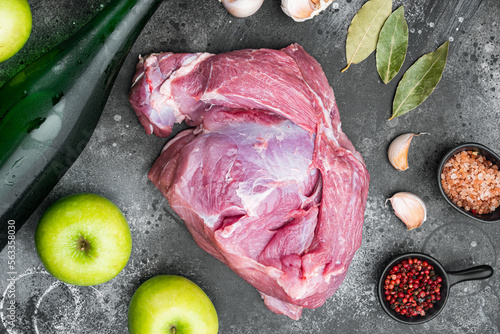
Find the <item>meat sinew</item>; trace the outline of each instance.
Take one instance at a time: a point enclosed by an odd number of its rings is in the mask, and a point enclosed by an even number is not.
[[[361,244],[362,227],[370,177],[362,159],[340,127],[340,119],[333,92],[318,62],[295,44],[281,50],[242,50],[216,55],[206,53],[188,54],[159,53],[149,55],[139,61],[130,96],[130,101],[147,133],[165,137],[171,133],[174,123],[184,121],[195,128],[182,131],[169,141],[147,175],[166,198],[172,208],[183,220],[198,245],[224,263],[258,290],[271,311],[299,319],[303,308],[318,308],[334,293],[344,279],[355,252]]]

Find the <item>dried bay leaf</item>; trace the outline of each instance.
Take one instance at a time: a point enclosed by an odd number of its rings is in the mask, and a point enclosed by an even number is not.
[[[347,67],[340,72],[343,72],[349,68],[351,64],[356,64],[367,58],[376,48],[379,34],[382,27],[387,18],[389,17],[392,11],[392,0],[368,0],[362,7],[353,18],[349,27],[346,43],[346,51]]]
[[[399,83],[396,92],[393,102],[393,112],[392,116],[389,120],[402,115],[415,108],[425,101],[435,88],[440,80],[446,64],[449,46],[449,40],[439,47],[436,51],[427,54],[421,57],[408,69]]]
[[[376,50],[376,64],[378,73],[385,84],[391,81],[396,75],[398,73],[404,62],[407,50],[408,42],[408,26],[404,16],[404,7],[402,5],[392,13],[386,21],[380,32]]]

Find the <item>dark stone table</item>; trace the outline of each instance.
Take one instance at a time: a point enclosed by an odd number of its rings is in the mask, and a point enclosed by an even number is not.
[[[259,12],[250,18],[240,19],[229,16],[217,0],[195,1],[170,0],[164,2],[135,43],[120,72],[97,128],[83,153],[29,220],[17,233],[16,327],[8,334],[55,333],[126,333],[128,304],[133,293],[142,282],[158,274],[176,274],[186,276],[201,286],[213,301],[219,314],[221,334],[286,333],[500,333],[500,226],[472,221],[451,208],[440,195],[436,181],[436,169],[443,154],[455,145],[469,141],[479,142],[500,153],[500,20],[500,2],[496,0],[395,0],[394,9],[403,3],[410,30],[408,54],[402,70],[392,82],[385,86],[377,75],[374,55],[341,75],[340,71],[345,65],[345,43],[348,25],[364,0],[339,0],[313,20],[298,24],[281,12],[279,0],[266,0]],[[299,43],[321,63],[335,92],[344,130],[365,159],[371,178],[361,247],[357,252],[344,282],[335,294],[319,309],[305,310],[299,322],[270,312],[264,305],[257,291],[220,262],[200,249],[194,242],[182,222],[170,209],[167,202],[145,175],[167,140],[145,134],[127,100],[127,96],[138,55],[158,51],[218,53],[243,48],[281,48],[295,42]],[[122,209],[129,220],[134,242],[131,258],[127,266],[114,280],[96,287],[77,287],[63,284],[45,272],[36,254],[33,235],[38,220],[45,209],[58,198],[77,192],[91,192],[107,196]],[[397,323],[386,316],[377,300],[375,286],[382,267],[392,256],[408,251],[422,251],[435,257],[450,271],[482,264],[494,266],[495,274],[487,280],[464,282],[452,288],[448,304],[439,317],[423,325],[410,327]],[[32,36],[20,53],[0,65],[0,83],[4,82],[20,68],[72,34],[106,4],[106,0],[30,0],[34,21]],[[433,51],[446,40],[451,41],[447,67],[435,92],[417,109],[390,122],[392,100],[398,82],[405,70],[423,54]],[[428,208],[428,220],[419,228],[408,232],[385,199],[399,191],[410,191],[422,197]],[[404,132],[427,132],[431,135],[415,138],[410,147],[408,171],[398,172],[389,164],[386,151],[392,139]],[[4,249],[0,255],[0,289],[4,297],[7,286],[7,255]],[[0,323],[0,333],[7,333],[5,327]]]

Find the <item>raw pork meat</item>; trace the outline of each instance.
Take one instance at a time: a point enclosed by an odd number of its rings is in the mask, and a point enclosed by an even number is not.
[[[299,319],[303,308],[316,308],[322,305],[337,289],[345,277],[350,263],[361,243],[364,214],[369,182],[369,176],[362,158],[342,131],[339,114],[333,92],[318,62],[296,44],[280,50],[242,50],[216,55],[206,53],[188,54],[159,53],[149,55],[139,61],[130,96],[130,101],[147,133],[165,137],[171,133],[174,123],[185,121],[194,128],[183,131],[169,141],[147,175],[168,200],[171,207],[183,220],[198,245],[217,258],[259,290],[267,307],[274,312],[286,315],[293,319]]]

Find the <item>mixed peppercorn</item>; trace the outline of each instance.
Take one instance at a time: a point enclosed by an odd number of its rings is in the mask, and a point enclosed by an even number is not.
[[[442,278],[436,274],[433,266],[426,261],[415,258],[410,258],[392,267],[384,282],[384,291],[386,300],[389,302],[390,306],[396,313],[409,317],[413,317],[418,315],[424,316],[428,310],[434,307],[434,303],[441,300],[441,286]]]

